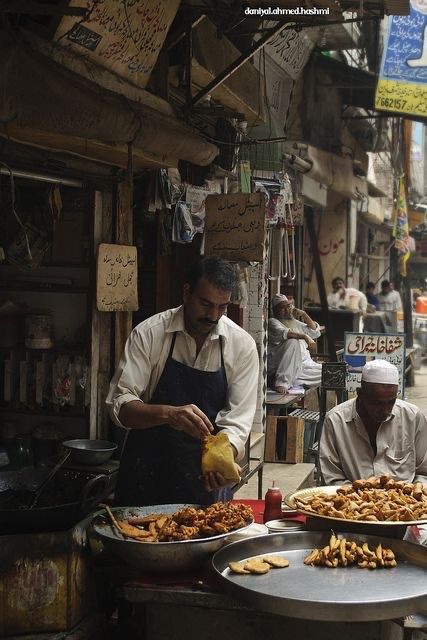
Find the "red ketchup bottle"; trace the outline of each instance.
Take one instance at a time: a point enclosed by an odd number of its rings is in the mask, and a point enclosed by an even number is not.
[[[263,518],[263,522],[265,523],[271,520],[280,519],[282,518],[282,496],[281,492],[279,488],[275,486],[275,481],[273,481],[272,485],[267,491],[265,495],[265,508]]]

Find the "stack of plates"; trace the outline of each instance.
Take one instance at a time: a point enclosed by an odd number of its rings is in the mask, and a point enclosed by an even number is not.
[[[304,527],[303,523],[298,521],[293,520],[281,519],[267,521],[266,524],[269,533],[281,533],[293,531],[298,531],[303,529]]]

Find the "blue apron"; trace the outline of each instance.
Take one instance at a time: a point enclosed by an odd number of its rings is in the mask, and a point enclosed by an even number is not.
[[[173,504],[190,503],[207,505],[217,500],[231,499],[232,493],[228,487],[215,492],[207,492],[201,480],[201,442],[185,433],[165,424],[149,428],[130,430],[122,453],[115,497],[115,504],[125,506],[143,506],[153,504]],[[198,370],[172,359],[176,336],[174,332],[169,353],[162,373],[149,404],[166,404],[176,406],[194,404],[205,413],[217,431],[215,420],[218,413],[225,406],[227,394],[227,382],[223,356],[222,338],[219,336],[221,353],[221,366],[217,371],[211,372]]]

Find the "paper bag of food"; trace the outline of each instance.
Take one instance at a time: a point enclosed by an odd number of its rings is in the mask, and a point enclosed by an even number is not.
[[[240,481],[240,477],[234,459],[233,449],[229,441],[228,436],[224,433],[219,433],[216,435],[209,435],[202,441],[202,470],[203,476],[209,472],[219,472],[230,485]]]

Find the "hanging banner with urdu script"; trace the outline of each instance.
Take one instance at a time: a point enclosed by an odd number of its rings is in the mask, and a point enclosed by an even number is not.
[[[375,108],[379,110],[404,113],[426,117],[427,113],[427,6],[424,0],[411,0],[410,16],[392,16],[389,20],[388,31],[385,43],[379,79],[377,84],[375,100]]]

